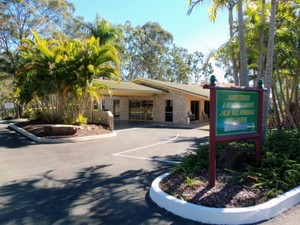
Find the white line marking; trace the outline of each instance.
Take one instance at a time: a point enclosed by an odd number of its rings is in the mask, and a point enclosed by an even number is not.
[[[165,144],[173,141],[177,139],[178,139],[179,135],[177,133],[176,137],[173,138],[169,140],[157,143],[150,145],[140,147],[124,151],[113,154],[115,156],[130,158],[146,160],[151,161],[156,161],[170,163],[181,163],[177,161],[165,160],[161,159],[157,159],[142,157],[132,156],[128,155],[124,155],[124,153],[127,153],[144,149],[156,146]]]
[[[151,158],[141,157],[126,155],[116,155],[114,156],[129,158],[138,159],[150,161],[157,161],[161,162],[170,163],[178,164],[181,162],[177,161],[167,160],[159,159],[155,159]]]

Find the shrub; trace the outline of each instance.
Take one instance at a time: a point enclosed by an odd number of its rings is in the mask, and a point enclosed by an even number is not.
[[[250,179],[254,187],[269,189],[268,193],[269,197],[273,197],[278,195],[286,191],[295,187],[300,184],[300,160],[299,153],[300,147],[299,142],[300,138],[300,134],[299,130],[286,130],[282,131],[273,131],[268,134],[266,142],[263,148],[262,165],[258,168],[252,166],[248,166],[248,170],[243,175],[243,181]]]
[[[198,173],[202,171],[203,169],[207,169],[208,168],[209,160],[209,145],[207,144],[202,144],[204,145],[200,145],[198,150],[194,153],[190,153],[190,154],[183,158],[182,162],[176,166],[174,172],[180,172],[187,176],[193,173]],[[219,157],[222,152],[224,149],[225,145],[223,144],[218,144],[216,150],[216,157]]]
[[[258,188],[268,190],[268,197],[274,197],[291,189],[299,185],[300,185],[300,153],[299,155],[300,147],[300,130],[285,130],[283,131],[272,131],[268,133],[266,141],[263,147],[263,153],[261,167],[255,167],[252,162],[247,163],[243,172],[239,171],[234,174],[241,174],[241,177],[234,177],[245,184]],[[205,169],[208,169],[209,159],[209,144],[200,145],[199,149],[195,153],[191,153],[183,158],[182,162],[175,167],[174,172],[179,172],[186,176],[188,181],[192,181],[189,175],[199,173]],[[249,152],[253,151],[254,145],[250,142],[235,142],[230,144],[246,149],[249,149]],[[216,158],[218,158],[222,153],[227,144],[218,144],[217,147]]]

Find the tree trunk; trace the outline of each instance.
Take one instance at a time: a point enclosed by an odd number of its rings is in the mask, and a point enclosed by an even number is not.
[[[273,81],[272,88],[272,96],[273,108],[274,112],[275,122],[277,128],[281,129],[281,122],[278,107],[279,103],[280,102],[276,101],[276,96],[278,96],[276,90],[276,86]]]
[[[284,123],[283,123],[285,127],[285,128],[289,129],[290,127],[290,125],[289,124],[286,116],[283,109],[283,96],[279,94],[277,89],[276,82],[273,81],[273,85],[275,96],[275,97],[277,100],[277,105],[279,109],[280,113],[280,117],[281,117]],[[278,77],[279,83],[280,83],[280,79],[281,79],[279,75],[279,74],[278,72]],[[280,127],[282,126],[281,122],[280,124],[279,123]],[[278,84],[280,85],[282,84],[280,84]]]
[[[295,86],[294,84],[295,90],[295,121],[297,128],[300,128],[300,108],[299,101],[300,103],[299,92],[299,87],[300,83],[299,79],[300,73],[300,53],[298,53],[298,67],[297,72],[295,78]]]
[[[238,6],[238,13],[239,31],[239,35],[240,53],[240,62],[241,66],[240,71],[240,76],[241,86],[245,86],[248,87],[249,85],[248,71],[247,58],[247,54],[245,38],[244,31],[244,27],[243,8],[243,4],[242,0],[238,0],[237,2]]]
[[[236,87],[240,85],[240,81],[238,71],[237,61],[235,53],[233,47],[231,47],[231,54],[233,69],[233,75]],[[230,4],[228,8],[229,10],[229,22],[230,38],[230,42],[233,42],[234,38],[233,23],[233,6]]]
[[[272,0],[271,3],[271,11],[269,29],[268,40],[267,57],[266,68],[265,87],[267,88],[267,92],[265,92],[264,97],[263,121],[263,139],[264,141],[267,133],[268,120],[269,108],[269,99],[273,78],[273,64],[274,46],[275,28],[276,10],[277,4],[277,0]]]
[[[288,99],[288,95],[287,94],[286,99],[284,98],[283,87],[282,89],[283,84],[281,79],[279,79],[280,94],[282,97],[283,104],[286,112],[286,115],[282,115],[287,119],[288,127],[289,128],[296,128],[296,126],[294,122],[294,120],[292,116],[290,111],[289,106],[290,105],[287,100]]]
[[[262,0],[261,20],[261,30],[259,40],[259,54],[258,71],[258,80],[263,78],[263,71],[264,53],[264,47],[265,49],[264,42],[264,35],[265,17],[265,0]]]

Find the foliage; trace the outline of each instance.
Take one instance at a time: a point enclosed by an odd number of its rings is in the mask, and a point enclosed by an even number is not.
[[[119,49],[121,48],[121,44],[123,40],[123,36],[122,29],[119,27],[113,26],[109,21],[98,16],[97,16],[95,20],[91,23],[86,23],[86,27],[88,31],[88,35],[96,37],[100,41],[100,45],[110,44],[114,45]]]
[[[33,37],[31,30],[37,30],[41,36],[49,38],[52,37],[58,38],[58,36],[63,36],[75,34],[78,36],[81,25],[79,25],[83,18],[73,18],[74,5],[65,0],[0,0],[0,80],[5,79],[14,80],[16,75],[16,71],[19,66],[21,59],[19,55],[18,48],[24,38],[32,39]],[[15,97],[13,84],[6,93],[11,96]],[[0,89],[6,89],[2,82],[0,84]],[[6,101],[1,95],[0,97],[0,103]],[[12,98],[14,103],[19,104],[16,98]],[[19,116],[17,112],[17,117]]]
[[[87,124],[87,119],[88,118],[84,117],[80,112],[79,115],[78,115],[76,120],[76,124],[80,125],[85,124]]]
[[[262,165],[258,168],[250,166],[249,165],[248,170],[244,175],[244,180],[250,180],[255,183],[253,186],[269,190],[268,193],[270,197],[276,196],[300,184],[300,159],[299,152],[300,146],[299,142],[300,138],[300,130],[291,130],[287,131],[274,131],[270,132],[266,141],[263,151]]]
[[[170,80],[167,76],[167,70],[168,60],[166,56],[170,53],[170,48],[172,45],[173,40],[173,36],[168,32],[162,29],[158,23],[151,23],[149,22],[142,26],[132,27],[130,23],[125,24],[123,28],[125,31],[125,43],[124,43],[126,54],[126,60],[123,68],[127,75],[126,75],[129,80],[136,77],[141,77],[160,80]]]
[[[261,167],[257,167],[250,161],[245,167],[245,171],[235,171],[242,176],[235,178],[236,182],[242,182],[246,185],[252,186],[256,188],[260,188],[268,191],[268,197],[273,197],[285,192],[299,185],[300,185],[300,157],[299,153],[300,145],[299,141],[300,139],[300,130],[287,130],[283,131],[271,131],[268,135],[263,150],[262,162]],[[196,153],[191,153],[183,158],[182,162],[175,167],[174,172],[179,172],[186,176],[186,183],[189,184],[195,182],[192,175],[208,169],[209,157],[209,144],[200,145],[200,146]],[[249,151],[253,151],[253,144],[250,142],[237,142],[232,144],[238,146],[244,149],[249,149]],[[219,145],[217,147],[217,154],[216,159],[220,156],[226,144]]]
[[[203,62],[203,53],[198,52],[191,54],[186,49],[179,47],[174,44],[172,34],[165,30],[157,23],[153,23],[149,22],[142,26],[132,27],[131,23],[127,22],[122,28],[124,31],[124,57],[122,65],[122,75],[124,80],[130,80],[137,77],[182,83],[187,83],[190,81],[194,81],[194,74],[199,72],[199,74],[212,74],[213,72],[211,65]]]
[[[195,51],[194,53],[189,55],[188,62],[188,63],[190,70],[190,78],[191,82],[195,84],[204,83],[209,83],[208,80],[210,76],[211,75],[212,75],[214,71],[212,68],[212,67],[211,63],[207,62],[209,61],[209,56],[208,59],[205,59],[203,53],[199,52],[200,51]]]
[[[58,31],[72,16],[75,9],[72,4],[65,0],[24,0],[20,1],[12,0],[0,0],[0,28],[1,32],[0,45],[1,52],[5,52],[15,50],[21,43],[22,39],[32,37],[31,30],[38,30],[43,36],[47,36],[55,31]]]
[[[99,78],[118,79],[120,75],[119,72],[119,66],[118,51],[112,46],[108,44],[100,47],[99,40],[93,37],[87,40],[80,41],[78,40],[69,40],[61,41],[41,39],[37,33],[34,33],[35,41],[25,40],[24,43],[20,48],[22,54],[23,62],[19,70],[16,84],[19,90],[19,98],[22,103],[30,103],[33,109],[42,111],[44,120],[49,120],[56,123],[66,121],[76,121],[80,114],[84,114],[90,101],[94,99],[99,100],[104,86],[96,82],[94,79]]]
[[[195,152],[190,153],[185,157],[183,159],[180,164],[177,165],[174,171],[175,172],[179,172],[183,173],[186,177],[194,173],[198,173],[202,171],[203,170],[208,168],[209,158],[209,146],[208,144],[204,144],[199,146],[199,149]],[[224,144],[218,144],[216,149],[216,157],[218,158],[221,154],[221,153],[224,149]]]

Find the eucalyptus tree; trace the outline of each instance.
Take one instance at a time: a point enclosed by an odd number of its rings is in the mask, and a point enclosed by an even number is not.
[[[170,66],[169,61],[171,57],[173,42],[173,38],[172,34],[165,30],[157,23],[148,22],[142,26],[132,27],[130,23],[126,23],[123,28],[125,33],[124,36],[124,46],[126,57],[126,61],[123,66],[124,76],[126,73],[125,80],[129,80],[136,77],[142,77],[151,79],[164,80],[170,80],[168,66]]]
[[[16,74],[16,69],[20,59],[18,51],[18,47],[24,38],[33,38],[30,30],[38,30],[43,37],[50,37],[55,33],[61,32],[64,26],[68,24],[73,17],[73,13],[75,9],[73,4],[70,3],[66,0],[0,0],[0,57],[3,64],[0,69],[6,78],[10,75],[12,80]]]
[[[191,69],[189,64],[189,60],[190,54],[189,54],[187,49],[174,45],[171,50],[170,59],[168,62],[168,71],[169,75],[167,76],[168,80],[168,81],[180,83],[189,83],[189,76],[191,72]]]
[[[209,61],[209,57],[205,58],[203,53],[202,53],[198,51],[193,52],[195,53],[190,54],[188,63],[190,68],[190,79],[193,84],[199,84],[205,82],[207,83],[208,79],[209,81],[209,77],[211,74],[212,76],[214,71],[210,62]]]
[[[1,52],[6,52],[16,50],[21,43],[22,39],[32,37],[31,30],[38,30],[41,35],[48,38],[54,31],[58,31],[70,17],[73,17],[73,13],[75,9],[73,4],[65,0],[0,0],[0,33],[1,31],[0,40]]]
[[[192,54],[188,53],[187,49],[177,46],[173,41],[173,35],[169,32],[165,30],[157,23],[148,22],[142,26],[133,27],[129,21],[122,26],[124,33],[124,40],[123,44],[124,52],[124,60],[122,63],[122,75],[124,80],[130,80],[136,77],[141,77],[166,81],[182,83],[187,83],[189,82],[192,70],[190,60]]]
[[[23,61],[22,65],[18,71],[17,84],[20,101],[23,103],[31,103],[34,109],[39,110],[44,120],[58,123],[65,122],[72,123],[84,114],[87,109],[88,104],[91,100],[100,98],[103,85],[95,82],[95,78],[104,77],[110,79],[119,79],[120,75],[119,70],[120,62],[119,64],[118,52],[116,48],[110,44],[100,45],[99,40],[93,37],[87,40],[68,40],[62,41],[41,39],[37,33],[34,33],[35,40],[33,41],[26,39],[20,48]]]

